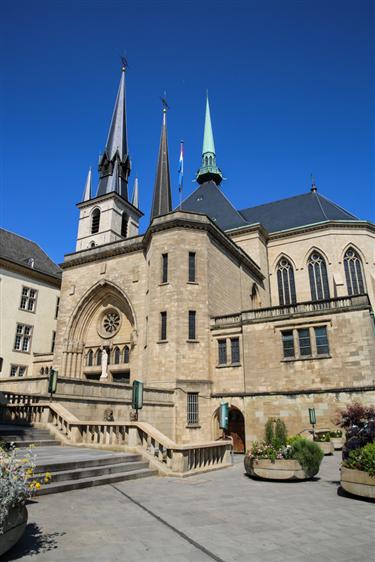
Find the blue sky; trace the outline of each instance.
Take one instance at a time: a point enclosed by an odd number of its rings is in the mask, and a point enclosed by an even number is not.
[[[185,141],[185,197],[195,188],[193,180],[200,163],[206,88],[209,92],[218,163],[227,179],[222,189],[236,207],[243,208],[306,192],[310,186],[310,174],[314,173],[319,191],[363,219],[375,218],[374,4],[371,0],[335,0],[159,1],[56,1],[2,2],[1,57],[1,225],[38,242],[56,262],[62,261],[64,253],[74,251],[78,214],[75,205],[81,198],[89,165],[93,166],[96,186],[98,156],[105,142],[120,77],[120,55],[125,51],[129,61],[127,85],[128,136],[133,168],[130,185],[138,174],[140,187],[140,205],[145,214],[141,230],[147,229],[161,125],[160,95],[166,90],[169,102],[168,129],[174,203],[178,204],[177,173],[180,139]]]

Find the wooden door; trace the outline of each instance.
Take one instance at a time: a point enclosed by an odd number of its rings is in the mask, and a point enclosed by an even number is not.
[[[229,410],[229,422],[228,431],[229,435],[233,438],[234,452],[237,453],[245,453],[245,435],[244,418],[240,410],[234,408]]]

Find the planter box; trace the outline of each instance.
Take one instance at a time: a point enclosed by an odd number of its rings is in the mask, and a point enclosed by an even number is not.
[[[367,472],[343,467],[341,469],[341,487],[346,491],[352,494],[368,498],[375,499],[375,477],[370,477]]]
[[[331,443],[333,444],[334,448],[334,450],[340,450],[343,448],[344,440],[342,437],[331,437]]]
[[[308,479],[308,477],[297,460],[276,460],[274,463],[267,459],[251,459],[246,455],[244,462],[246,472],[251,476],[258,476],[256,477],[272,480],[303,480]]]
[[[323,442],[315,441],[315,442],[322,450],[325,456],[326,455],[332,455],[334,451],[334,446],[332,442],[332,441],[327,442]]]
[[[27,522],[28,515],[27,510],[25,506],[19,506],[11,509],[8,515],[5,525],[4,533],[0,535],[0,557],[9,550],[16,544],[23,534],[25,530]]]

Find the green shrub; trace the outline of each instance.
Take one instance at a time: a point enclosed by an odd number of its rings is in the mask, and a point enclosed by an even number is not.
[[[329,432],[331,438],[341,438],[343,434],[341,430],[334,430]]]
[[[274,434],[274,420],[273,418],[269,418],[265,425],[265,442],[267,445],[271,445],[273,443],[275,435]]]
[[[282,420],[278,419],[276,420],[275,429],[275,439],[278,443],[281,446],[285,446],[287,443],[287,431],[285,423]]]
[[[330,432],[328,432],[324,433],[316,434],[314,440],[317,442],[330,442],[331,438],[330,436]]]
[[[324,455],[320,447],[315,443],[303,438],[297,438],[291,445],[290,458],[297,460],[300,464],[308,477],[310,478],[317,474]]]
[[[368,472],[370,476],[375,477],[375,442],[369,443],[363,447],[359,449],[351,450],[349,454],[349,458],[343,463],[346,467],[363,471]]]

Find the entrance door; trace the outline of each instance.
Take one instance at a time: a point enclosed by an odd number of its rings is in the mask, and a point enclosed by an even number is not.
[[[228,434],[233,438],[234,450],[235,453],[245,453],[245,428],[244,419],[243,415],[240,410],[232,406],[229,411],[229,415]]]

